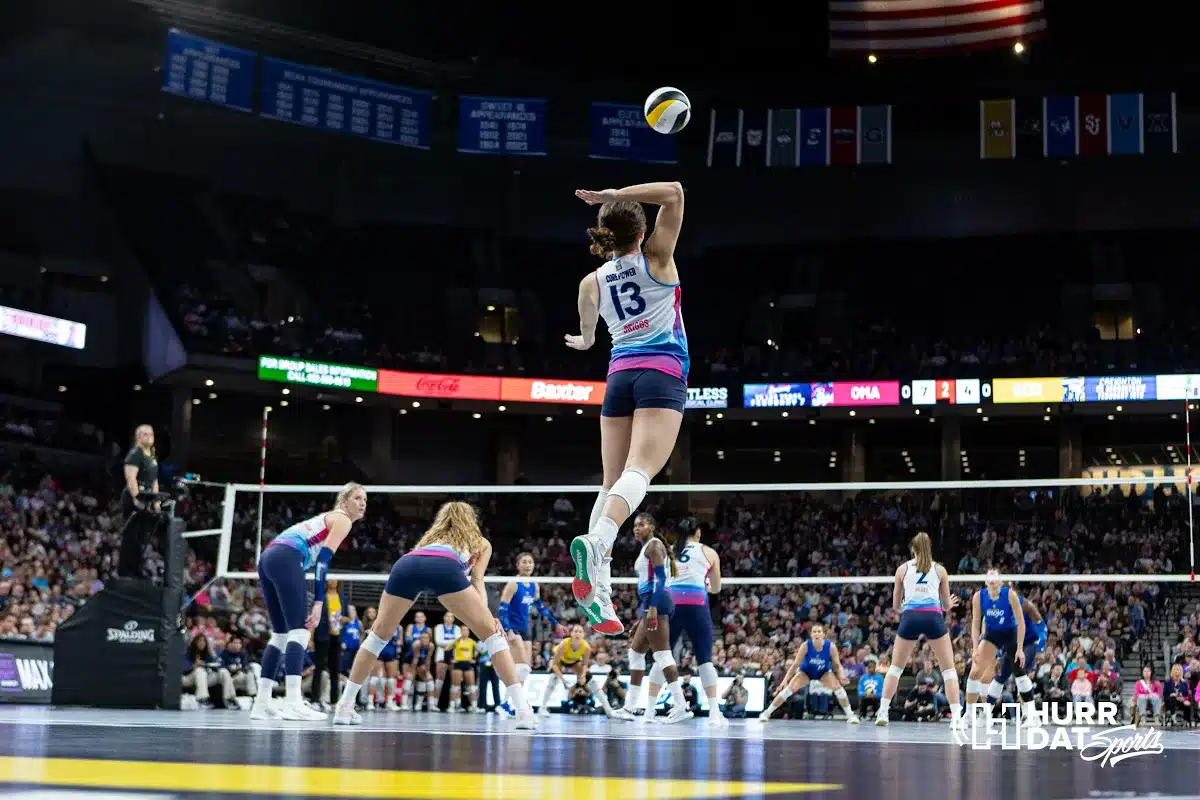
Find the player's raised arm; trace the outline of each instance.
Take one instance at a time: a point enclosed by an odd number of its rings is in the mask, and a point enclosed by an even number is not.
[[[577,304],[580,323],[580,331],[579,335],[569,334],[565,335],[565,342],[569,347],[579,350],[587,350],[594,344],[599,315],[598,287],[595,273],[589,273],[580,283],[578,293]]]

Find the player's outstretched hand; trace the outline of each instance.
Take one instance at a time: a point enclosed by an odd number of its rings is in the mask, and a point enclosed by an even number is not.
[[[572,334],[565,334],[565,344],[570,348],[582,351],[588,350],[594,344],[594,339],[590,340],[586,339],[582,335]]]
[[[597,191],[580,189],[575,191],[575,196],[590,205],[600,204],[616,200],[616,190],[610,189]]]
[[[558,623],[555,628],[555,636],[558,638],[565,638],[569,635],[569,630],[564,624]]]

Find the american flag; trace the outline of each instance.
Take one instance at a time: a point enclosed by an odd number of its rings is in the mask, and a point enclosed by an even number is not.
[[[1044,36],[1047,25],[1043,0],[830,0],[830,50],[835,55],[859,56],[873,54],[883,57],[899,55],[929,55],[1004,47]]]

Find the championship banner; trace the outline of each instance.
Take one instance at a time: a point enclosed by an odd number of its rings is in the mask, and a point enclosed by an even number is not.
[[[0,639],[0,704],[34,704],[47,705],[51,703],[54,671],[54,649],[52,644],[39,642]]]

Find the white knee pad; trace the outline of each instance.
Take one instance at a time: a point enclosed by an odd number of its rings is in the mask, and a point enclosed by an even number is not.
[[[367,683],[370,688],[377,691],[383,684],[383,679],[378,676],[370,676]]]
[[[510,649],[504,633],[495,633],[482,642],[482,648],[493,657],[499,653]]]
[[[902,676],[904,671],[903,667],[892,664],[887,670],[886,675],[887,676],[898,680]]]
[[[941,673],[943,680],[946,685],[950,684],[951,682],[958,683],[959,678],[955,669],[951,668],[942,671]]]
[[[994,698],[1000,697],[1003,693],[1003,684],[997,680],[993,680],[988,687],[988,696]]]
[[[834,697],[838,700],[840,705],[848,704],[848,697],[847,693],[843,687],[839,687],[834,692]]]
[[[706,689],[718,685],[718,673],[714,666],[711,662],[707,662],[698,666],[698,673],[703,687]]]
[[[655,661],[655,668],[661,670],[671,667],[676,666],[676,662],[671,651],[666,650],[662,651],[655,651],[654,655]]]
[[[374,655],[378,657],[380,653],[386,646],[388,642],[372,632],[369,632],[366,641],[362,643],[361,647]]]
[[[654,665],[651,669],[648,676],[649,682],[653,684],[660,685],[665,684],[665,677],[663,665],[659,662],[656,661]]]
[[[646,654],[635,651],[631,649],[628,653],[629,665],[631,671],[635,670],[644,672],[646,668]]]
[[[983,694],[983,686],[981,681],[969,678],[967,681],[966,690],[968,693],[977,694]]]
[[[274,647],[281,651],[285,650],[289,641],[289,637],[287,633],[272,633],[269,639],[268,646]]]
[[[303,648],[307,648],[311,635],[309,631],[305,628],[289,630],[286,636],[288,644],[298,644]]]
[[[1015,681],[1018,692],[1023,693],[1027,693],[1033,691],[1033,684],[1030,678],[1026,675],[1018,676]]]
[[[630,515],[635,512],[642,502],[647,494],[650,480],[648,474],[640,468],[632,467],[626,469],[609,490],[609,497],[619,497],[626,501]]]

